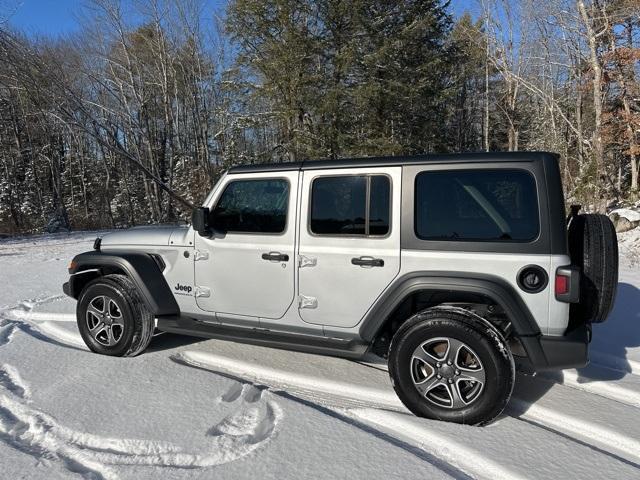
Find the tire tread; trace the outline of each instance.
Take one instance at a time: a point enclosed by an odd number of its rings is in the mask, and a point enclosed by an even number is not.
[[[501,332],[486,320],[462,308],[452,308],[432,307],[416,314],[403,323],[393,337],[389,349],[389,373],[395,391],[406,407],[418,416],[475,425],[484,425],[489,423],[501,414],[510,399],[515,381],[515,363],[506,341]],[[457,418],[453,417],[444,418],[430,412],[426,412],[418,405],[414,405],[410,397],[406,395],[399,381],[394,378],[398,373],[397,351],[400,344],[418,328],[422,325],[452,327],[462,330],[468,334],[483,337],[491,343],[500,361],[498,382],[504,393],[485,411],[477,413],[470,417],[461,416]]]
[[[130,345],[120,356],[131,357],[136,356],[143,352],[151,342],[155,328],[154,317],[144,301],[141,297],[136,286],[130,278],[125,275],[119,274],[110,274],[97,278],[88,283],[80,297],[91,287],[97,285],[107,285],[117,290],[123,296],[131,311],[134,330]]]

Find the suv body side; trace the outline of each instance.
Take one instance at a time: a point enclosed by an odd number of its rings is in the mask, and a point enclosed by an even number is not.
[[[543,153],[502,154],[494,163],[489,154],[366,160],[313,162],[233,168],[219,181],[203,205],[214,213],[229,186],[242,182],[273,181],[265,195],[283,195],[282,182],[287,185],[286,221],[272,231],[215,232],[208,236],[199,236],[191,227],[174,231],[165,245],[158,246],[142,240],[135,245],[103,239],[102,254],[141,252],[164,259],[159,266],[178,306],[175,313],[158,317],[159,329],[207,336],[238,337],[278,346],[294,347],[295,343],[307,344],[306,350],[327,352],[335,348],[334,353],[357,357],[370,348],[391,316],[416,292],[428,292],[419,302],[436,302],[439,294],[457,292],[487,297],[505,311],[529,357],[540,357],[540,334],[561,339],[569,322],[569,304],[555,299],[553,285],[556,269],[569,264],[561,184],[555,156]],[[457,171],[516,170],[530,173],[535,183],[538,232],[528,241],[467,241],[455,238],[437,240],[420,238],[416,230],[416,180],[423,173]],[[363,178],[365,187],[365,232],[361,232],[360,219],[341,233],[313,231],[314,188],[322,179]],[[371,212],[371,193],[374,176],[378,184],[388,180],[389,213],[387,230],[372,234]],[[546,286],[535,293],[524,292],[517,279],[521,270],[528,265],[539,265],[547,275]],[[550,363],[548,358],[532,358],[541,368]],[[554,366],[563,366],[574,360],[562,358]],[[574,356],[586,356],[586,346]],[[66,287],[74,296],[78,287]],[[582,336],[576,344],[584,344]]]

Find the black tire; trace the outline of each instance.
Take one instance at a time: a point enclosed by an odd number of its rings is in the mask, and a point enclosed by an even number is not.
[[[89,283],[82,292],[77,305],[76,314],[78,327],[83,340],[90,350],[96,353],[113,356],[136,356],[147,348],[152,338],[154,330],[154,317],[141,297],[132,281],[125,275],[113,274],[97,278]],[[99,315],[88,312],[90,305],[95,308],[102,306],[102,312],[112,310],[117,313],[118,323],[109,316],[109,320],[104,319],[98,320]],[[91,333],[90,325],[96,325],[94,332],[100,327],[97,322],[112,322],[109,329],[114,331],[112,337],[102,329],[99,334]],[[108,302],[108,306],[103,306]]]
[[[613,223],[607,216],[599,214],[585,214],[573,217],[569,227],[569,246],[572,263],[581,268],[580,297],[580,302],[571,306],[571,324],[596,323],[605,322],[615,301],[618,279],[618,248],[617,237]]]
[[[404,323],[398,330],[392,340],[389,356],[389,372],[393,386],[398,396],[407,408],[417,416],[457,423],[473,425],[482,425],[490,422],[502,412],[510,398],[515,380],[515,367],[513,358],[504,337],[497,329],[483,319],[464,309],[435,307],[416,314]],[[447,407],[434,403],[433,399],[449,388],[445,385],[436,387],[432,390],[422,394],[414,382],[416,371],[416,365],[421,366],[414,354],[419,348],[424,350],[425,344],[442,338],[448,338],[447,347],[457,341],[462,342],[480,361],[479,368],[484,370],[484,384],[474,398],[467,397],[468,402],[462,402],[463,406],[454,409],[453,396],[449,395],[451,405]],[[457,389],[458,395],[465,387],[478,386],[454,376],[453,385],[458,386],[461,380],[462,386]],[[432,375],[428,375],[424,381],[434,381],[437,372],[443,373],[440,378],[446,379],[450,372],[445,372],[441,369],[432,369]],[[458,359],[454,364],[457,373]]]

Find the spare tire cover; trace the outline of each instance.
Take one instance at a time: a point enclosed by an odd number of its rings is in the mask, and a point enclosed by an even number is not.
[[[612,308],[615,298],[618,280],[618,246],[616,232],[613,224],[607,216],[598,214],[575,215],[571,220],[568,233],[569,247],[572,263],[581,268],[580,295],[580,303],[571,305],[571,322],[588,323],[599,323],[605,321]]]

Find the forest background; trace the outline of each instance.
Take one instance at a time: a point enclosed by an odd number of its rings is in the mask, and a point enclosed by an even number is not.
[[[476,0],[448,2],[433,0],[231,0],[215,7],[208,0],[89,0],[78,5],[74,32],[62,35],[35,34],[23,30],[13,21],[21,3],[0,0],[0,232],[9,234],[77,229],[113,228],[185,220],[225,169],[236,164],[369,156],[451,152],[544,150],[558,153],[567,201],[603,211],[614,206],[637,204],[639,199],[640,121],[640,0]]]

